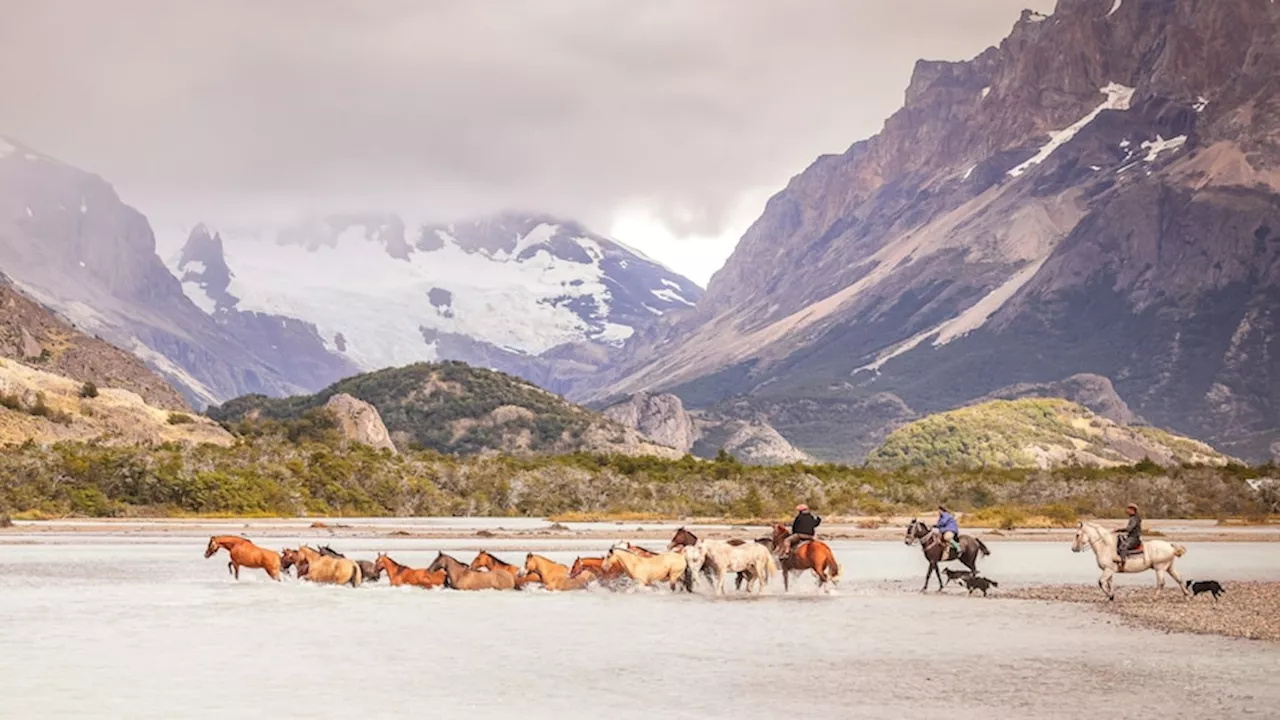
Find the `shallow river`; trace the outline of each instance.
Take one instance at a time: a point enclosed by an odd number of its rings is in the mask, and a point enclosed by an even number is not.
[[[1280,705],[1280,647],[1257,642],[1159,633],[1124,627],[1085,607],[916,593],[924,569],[918,550],[897,543],[835,542],[846,575],[839,592],[819,595],[808,581],[784,597],[778,584],[763,599],[716,599],[659,592],[469,593],[388,588],[384,582],[356,590],[270,582],[257,571],[245,571],[239,584],[227,576],[225,554],[204,561],[202,538],[9,537],[0,548],[0,717],[480,717],[863,717],[902,716],[1071,718],[1138,713],[1148,717],[1274,717]],[[983,565],[984,573],[1008,585],[1096,581],[1092,556],[1073,555],[1063,543],[1001,542]],[[1190,544],[1182,574],[1227,580],[1280,579],[1275,544]],[[427,565],[441,547],[468,561],[477,542],[370,539],[344,541],[338,548],[363,558],[378,548],[411,565]],[[509,561],[522,561],[524,549],[554,548],[552,559],[573,560],[564,541],[490,541],[484,544]],[[581,542],[584,554],[608,543]]]

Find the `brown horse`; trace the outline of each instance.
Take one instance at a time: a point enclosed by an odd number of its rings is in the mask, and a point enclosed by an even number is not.
[[[576,575],[567,575],[562,578],[548,580],[544,578],[540,580],[546,589],[552,591],[568,591],[585,589],[589,584],[598,579],[596,573],[589,569],[583,569]],[[529,575],[537,575],[536,572]]]
[[[334,584],[349,584],[353,587],[357,587],[363,582],[363,575],[360,566],[348,558],[325,555],[314,549],[307,546],[302,546],[297,549],[285,549],[281,554],[280,559],[282,566],[298,565],[298,577],[312,582]]]
[[[443,586],[445,581],[445,575],[443,571],[431,573],[423,569],[417,569],[398,564],[387,555],[379,553],[374,564],[377,569],[387,573],[390,584],[394,587],[409,585],[427,588],[431,588]]]
[[[240,567],[245,567],[262,569],[274,580],[280,581],[281,567],[281,558],[276,552],[257,546],[246,538],[235,536],[214,536],[210,539],[204,555],[206,559],[213,556],[220,549],[227,549],[230,556],[228,570],[238,580]]]
[[[506,572],[496,572],[476,571],[452,557],[441,552],[427,570],[432,573],[443,570],[446,576],[445,587],[460,590],[482,590],[486,589],[503,590],[515,589],[515,578]]]
[[[542,582],[541,576],[531,575],[523,571],[517,566],[500,560],[485,550],[481,550],[473,560],[469,567],[473,570],[485,570],[506,572],[512,576],[515,581],[517,587],[522,587],[527,584]]]
[[[785,591],[789,590],[789,578],[792,573],[812,570],[817,577],[821,588],[828,582],[838,583],[840,572],[839,566],[829,545],[819,540],[811,540],[792,547],[789,556],[780,562]],[[782,525],[773,525],[772,546],[775,554],[784,539],[790,535],[789,529]]]

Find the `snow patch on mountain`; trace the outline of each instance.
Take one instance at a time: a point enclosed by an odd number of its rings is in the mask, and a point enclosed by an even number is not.
[[[1099,90],[1108,96],[1105,101],[1078,121],[1065,129],[1052,133],[1049,142],[1042,146],[1039,151],[1028,160],[1008,171],[1009,176],[1018,177],[1050,157],[1057,149],[1068,142],[1087,126],[1104,110],[1128,110],[1135,89],[1112,82]]]
[[[521,354],[537,355],[565,343],[587,341],[617,347],[633,335],[638,325],[673,309],[693,306],[700,294],[699,287],[605,237],[594,236],[574,224],[543,218],[507,217],[464,225],[422,227],[391,238],[386,223],[310,224],[311,235],[295,231],[221,231],[221,248],[231,281],[209,292],[206,264],[191,256],[172,267],[188,296],[208,313],[234,309],[297,318],[315,324],[328,348],[369,369],[438,359],[434,333],[461,335]]]

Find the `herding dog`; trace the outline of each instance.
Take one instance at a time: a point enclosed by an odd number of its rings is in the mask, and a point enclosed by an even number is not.
[[[1212,580],[1204,581],[1194,581],[1188,580],[1186,583],[1187,588],[1191,590],[1193,596],[1197,596],[1202,593],[1207,592],[1213,595],[1215,602],[1219,600],[1220,595],[1225,592],[1220,583]]]
[[[987,596],[988,590],[993,587],[998,587],[998,582],[975,575],[961,579],[962,584],[967,588],[970,595],[976,590],[980,590],[984,597]]]
[[[954,581],[975,576],[972,570],[962,570],[942,569],[947,579],[944,585],[948,585]]]

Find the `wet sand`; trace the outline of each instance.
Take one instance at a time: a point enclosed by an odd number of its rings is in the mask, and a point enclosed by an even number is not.
[[[1229,582],[1224,584],[1226,591],[1217,604],[1208,593],[1192,598],[1185,598],[1171,583],[1157,599],[1151,587],[1127,587],[1118,589],[1115,602],[1109,602],[1098,588],[1090,586],[1068,585],[1020,587],[1000,596],[1009,598],[1085,605],[1102,612],[1116,615],[1136,625],[1165,631],[1220,635],[1258,640],[1280,641],[1280,582]]]

